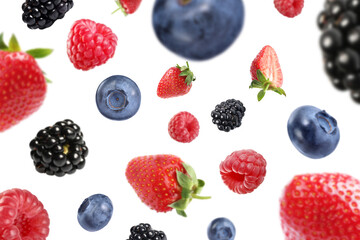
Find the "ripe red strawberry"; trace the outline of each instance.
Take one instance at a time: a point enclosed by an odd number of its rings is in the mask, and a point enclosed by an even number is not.
[[[80,69],[85,71],[106,63],[108,60],[114,56],[117,44],[117,36],[113,33],[111,29],[106,26],[87,19],[82,19],[75,22],[72,27],[68,36],[67,45],[67,53],[70,60],[73,64],[75,68]]]
[[[39,109],[45,98],[47,86],[46,85],[46,78],[36,62],[35,58],[40,58],[48,56],[53,51],[49,49],[33,49],[23,53],[14,34],[11,38],[8,47],[3,40],[3,34],[0,34],[0,133],[15,125]]]
[[[172,155],[166,155],[155,155],[138,157],[131,160],[128,164],[126,171],[126,176],[128,181],[135,191],[140,199],[150,208],[159,212],[168,212],[175,208],[179,215],[186,217],[185,210],[186,208],[193,198],[200,199],[207,199],[211,197],[202,197],[198,196],[205,184],[203,180],[197,179],[196,175],[193,169],[182,161],[179,157]]]
[[[266,161],[261,154],[258,153],[253,150],[243,150],[239,151],[235,151],[224,160],[220,165],[220,173],[222,178],[224,182],[229,188],[231,190],[239,194],[245,194],[253,192],[264,180],[266,173]]]
[[[142,0],[115,0],[115,1],[119,8],[112,13],[114,13],[120,10],[126,15],[129,14],[133,14],[138,8],[139,7]]]
[[[188,62],[186,62],[187,65],[181,67],[178,65],[169,69],[164,75],[160,81],[158,85],[157,91],[157,95],[162,98],[178,97],[186,94],[189,92],[192,86],[192,81],[195,81],[196,78],[189,68]]]
[[[47,211],[44,208],[42,203],[32,194],[28,190],[15,189],[11,189],[0,194],[0,240],[45,240],[49,233],[49,226],[50,222]]]
[[[199,128],[200,128],[198,120],[191,113],[187,112],[181,112],[177,114],[170,120],[170,121],[168,125],[168,131],[171,137],[175,140],[179,142],[186,143],[188,143],[194,140],[199,134]]]
[[[286,97],[285,91],[281,88],[283,81],[283,77],[279,61],[277,55],[275,51],[272,47],[267,45],[263,48],[253,61],[250,69],[252,80],[251,84],[249,88],[258,88],[262,89],[258,94],[258,102],[264,97],[267,90],[271,90],[281,95],[285,95]]]
[[[300,14],[304,6],[304,0],[274,0],[274,4],[276,9],[283,15],[287,17],[292,18]]]
[[[287,240],[297,240],[301,239],[312,240],[331,240],[335,239],[348,240],[360,240],[360,181],[348,175],[336,173],[334,174],[324,173],[326,174],[308,174],[295,176],[288,186],[286,186],[283,194],[280,200],[280,211],[282,227]]]

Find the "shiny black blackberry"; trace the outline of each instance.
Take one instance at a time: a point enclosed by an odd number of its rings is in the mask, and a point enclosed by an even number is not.
[[[167,238],[164,232],[160,231],[154,230],[151,228],[150,224],[146,224],[142,223],[141,224],[134,226],[130,229],[131,234],[130,235],[128,239],[129,240],[167,240]]]
[[[52,26],[55,21],[63,18],[68,11],[73,7],[73,0],[26,0],[22,7],[23,13],[22,17],[23,21],[27,24],[28,28],[33,29],[44,29]]]
[[[216,105],[215,109],[211,112],[212,122],[217,125],[219,130],[227,132],[241,126],[241,122],[246,110],[246,109],[240,100],[230,99],[229,100],[220,103],[220,104]]]
[[[360,103],[360,99],[359,95],[360,89],[360,0],[325,0],[325,8],[319,15],[317,19],[317,23],[322,32],[320,39],[320,44],[323,54],[325,69],[325,71],[329,77],[334,87],[340,90],[350,90],[351,96],[356,102]]]
[[[55,123],[53,126],[40,130],[30,144],[31,153],[30,154],[37,171],[41,173],[45,173],[49,175],[55,175],[59,177],[63,176],[66,174],[71,174],[85,166],[85,159],[88,154],[88,149],[84,140],[83,139],[83,134],[80,130],[80,127],[71,120],[66,119],[66,120]]]

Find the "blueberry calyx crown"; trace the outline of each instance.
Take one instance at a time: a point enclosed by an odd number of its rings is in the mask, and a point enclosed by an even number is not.
[[[128,102],[126,93],[122,90],[114,89],[116,90],[112,90],[107,93],[106,101],[106,105],[112,110],[116,111],[120,111],[124,109],[125,109],[129,102]]]
[[[272,82],[268,79],[265,76],[261,71],[261,70],[258,69],[257,72],[257,79],[259,80],[253,80],[250,85],[249,88],[259,88],[263,90],[260,90],[257,96],[258,101],[261,101],[265,95],[265,94],[267,90],[271,90],[281,95],[287,96],[284,90],[282,88],[278,87],[274,87]]]
[[[318,121],[320,126],[327,134],[331,134],[336,131],[337,127],[337,121],[324,110],[319,112],[316,115],[316,117]]]
[[[176,172],[178,184],[182,187],[181,199],[169,205],[169,207],[170,207],[176,210],[176,211],[180,216],[187,217],[185,210],[186,208],[192,200],[193,199],[198,199],[203,200],[212,198],[207,196],[205,197],[197,195],[200,194],[202,190],[206,183],[202,180],[197,178],[194,169],[189,165],[185,163],[182,164],[187,174],[177,170]]]
[[[193,73],[190,69],[188,61],[186,61],[186,66],[184,66],[180,67],[179,65],[175,66],[179,69],[180,69],[181,73],[180,72],[179,76],[184,76],[186,77],[185,81],[188,86],[191,85],[192,82],[196,80],[196,78]]]
[[[183,6],[188,4],[193,0],[179,0],[179,4]]]

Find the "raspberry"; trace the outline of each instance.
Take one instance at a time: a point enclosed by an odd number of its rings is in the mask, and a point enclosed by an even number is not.
[[[239,194],[243,194],[250,193],[256,189],[263,181],[266,174],[266,162],[262,155],[258,153],[253,150],[243,150],[239,151],[235,151],[224,160],[220,165],[220,173],[224,182],[229,188],[231,190]]]
[[[49,233],[49,226],[50,222],[47,211],[44,208],[42,203],[37,199],[38,198],[26,190],[16,189],[13,189],[2,192],[0,195],[0,239],[5,240],[17,240],[28,239],[45,240]]]
[[[181,112],[177,114],[170,120],[168,127],[168,131],[171,137],[175,140],[179,142],[186,143],[188,143],[192,141],[198,136],[199,132],[199,128],[200,128],[198,120],[190,113],[188,112]]]
[[[287,17],[292,18],[300,14],[304,6],[304,0],[274,0],[275,8],[283,15]]]
[[[115,51],[117,43],[117,36],[113,33],[111,29],[106,26],[102,24],[96,23],[91,20],[83,19],[75,22],[68,36],[67,45],[67,53],[70,60],[77,69],[85,70],[89,70],[97,66],[101,65],[105,63],[114,56]]]

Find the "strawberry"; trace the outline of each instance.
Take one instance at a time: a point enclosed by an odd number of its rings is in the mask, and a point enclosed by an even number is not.
[[[283,15],[290,18],[294,18],[295,17],[301,13],[304,6],[304,0],[274,0],[274,4],[276,9]]]
[[[186,217],[185,209],[193,198],[200,199],[208,199],[211,197],[204,197],[198,196],[205,184],[203,180],[197,179],[196,175],[192,167],[182,161],[179,157],[172,155],[152,155],[148,156],[136,157],[129,162],[126,171],[126,176],[128,181],[135,191],[142,202],[152,209],[158,212],[168,212],[175,208],[179,215]]]
[[[308,174],[295,176],[288,186],[286,186],[281,200],[280,211],[282,227],[287,240],[330,240],[334,239],[349,240],[360,240],[360,234],[359,228],[360,224],[360,181],[348,175],[336,173],[334,174],[327,173],[323,174]]]
[[[186,94],[189,92],[192,86],[192,81],[195,81],[196,78],[189,68],[188,62],[186,62],[186,66],[181,67],[178,65],[167,70],[167,71],[159,82],[157,90],[157,95],[162,98],[178,97]]]
[[[257,96],[259,102],[264,97],[267,90],[271,90],[281,95],[285,95],[286,97],[285,91],[281,88],[283,81],[283,77],[279,62],[277,55],[275,51],[272,47],[267,45],[268,46],[263,47],[260,52],[253,61],[250,69],[252,80],[251,84],[249,88],[258,88],[262,89]]]
[[[120,10],[124,13],[125,16],[129,14],[133,14],[138,8],[139,7],[142,0],[115,0],[115,1],[119,8],[112,13],[114,13]]]
[[[50,49],[34,49],[22,52],[15,36],[13,35],[10,40],[9,46],[4,43],[3,38],[3,34],[0,34],[0,116],[0,133],[15,125],[39,109],[43,102],[44,101],[47,88],[46,83],[46,78],[36,62],[35,58],[42,58],[48,56],[53,51]]]

